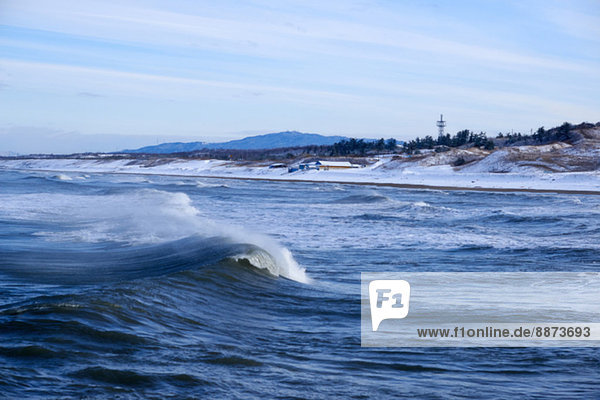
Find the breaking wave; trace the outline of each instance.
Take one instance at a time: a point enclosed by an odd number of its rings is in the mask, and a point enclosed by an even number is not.
[[[60,181],[70,181],[74,179],[69,176],[64,174],[59,174],[54,176],[52,177]]]
[[[197,269],[229,259],[236,260],[240,266],[248,266],[264,270],[274,276],[279,276],[305,283],[309,281],[304,269],[299,266],[289,250],[268,237],[204,217],[186,194],[147,189],[123,194],[103,195],[36,194],[12,195],[10,201],[0,194],[0,218],[31,227],[30,235],[38,242],[34,246],[5,243],[0,244],[0,271],[18,277],[46,283],[68,284],[108,282],[164,275],[180,271]]]

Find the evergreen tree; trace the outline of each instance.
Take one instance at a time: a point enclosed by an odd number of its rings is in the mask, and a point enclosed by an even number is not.
[[[396,149],[397,144],[397,140],[393,138],[389,138],[386,142],[385,144],[385,148],[392,151]]]

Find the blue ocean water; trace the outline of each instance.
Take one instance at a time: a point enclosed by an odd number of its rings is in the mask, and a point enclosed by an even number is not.
[[[417,190],[350,185],[273,182],[124,175],[0,171],[0,397],[7,398],[324,398],[451,398],[600,398],[600,348],[416,348],[376,349],[360,347],[360,272],[394,271],[597,271],[600,265],[600,196]]]

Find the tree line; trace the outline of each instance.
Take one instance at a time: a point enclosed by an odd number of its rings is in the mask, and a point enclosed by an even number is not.
[[[570,123],[566,122],[557,127],[546,130],[543,126],[539,128],[533,133],[529,135],[524,135],[519,132],[517,133],[509,133],[507,134],[499,133],[497,137],[499,139],[504,139],[504,144],[509,145],[523,142],[526,143],[536,143],[543,144],[558,141],[565,141],[569,140],[569,133],[573,127]]]
[[[404,152],[408,154],[418,153],[424,149],[433,149],[439,152],[448,150],[454,147],[459,147],[468,144],[472,146],[481,147],[490,150],[494,148],[494,141],[488,138],[484,132],[476,133],[469,130],[462,130],[453,135],[448,134],[444,135],[439,135],[436,140],[432,136],[428,135],[422,139],[418,137],[410,141],[404,143],[403,148]]]
[[[374,141],[368,140],[351,138],[347,140],[345,139],[335,143],[331,147],[329,156],[339,156],[358,155],[363,156],[371,152],[379,152],[388,151],[392,152],[396,151],[397,145],[397,140],[393,138],[390,138],[386,140],[382,138]]]

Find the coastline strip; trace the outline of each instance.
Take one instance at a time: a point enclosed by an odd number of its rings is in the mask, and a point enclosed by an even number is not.
[[[231,176],[201,175],[157,173],[106,171],[97,171],[54,169],[29,169],[7,168],[0,168],[0,170],[14,171],[55,172],[86,173],[97,174],[131,175],[152,176],[167,176],[184,178],[222,179],[256,181],[285,182],[318,183],[355,185],[368,186],[393,187],[402,189],[423,190],[471,191],[484,192],[500,192],[504,193],[511,192],[539,193],[562,194],[595,195],[600,195],[600,190],[555,189],[517,188],[500,188],[457,186],[446,186],[419,184],[384,182],[348,181],[299,179],[255,177]]]

